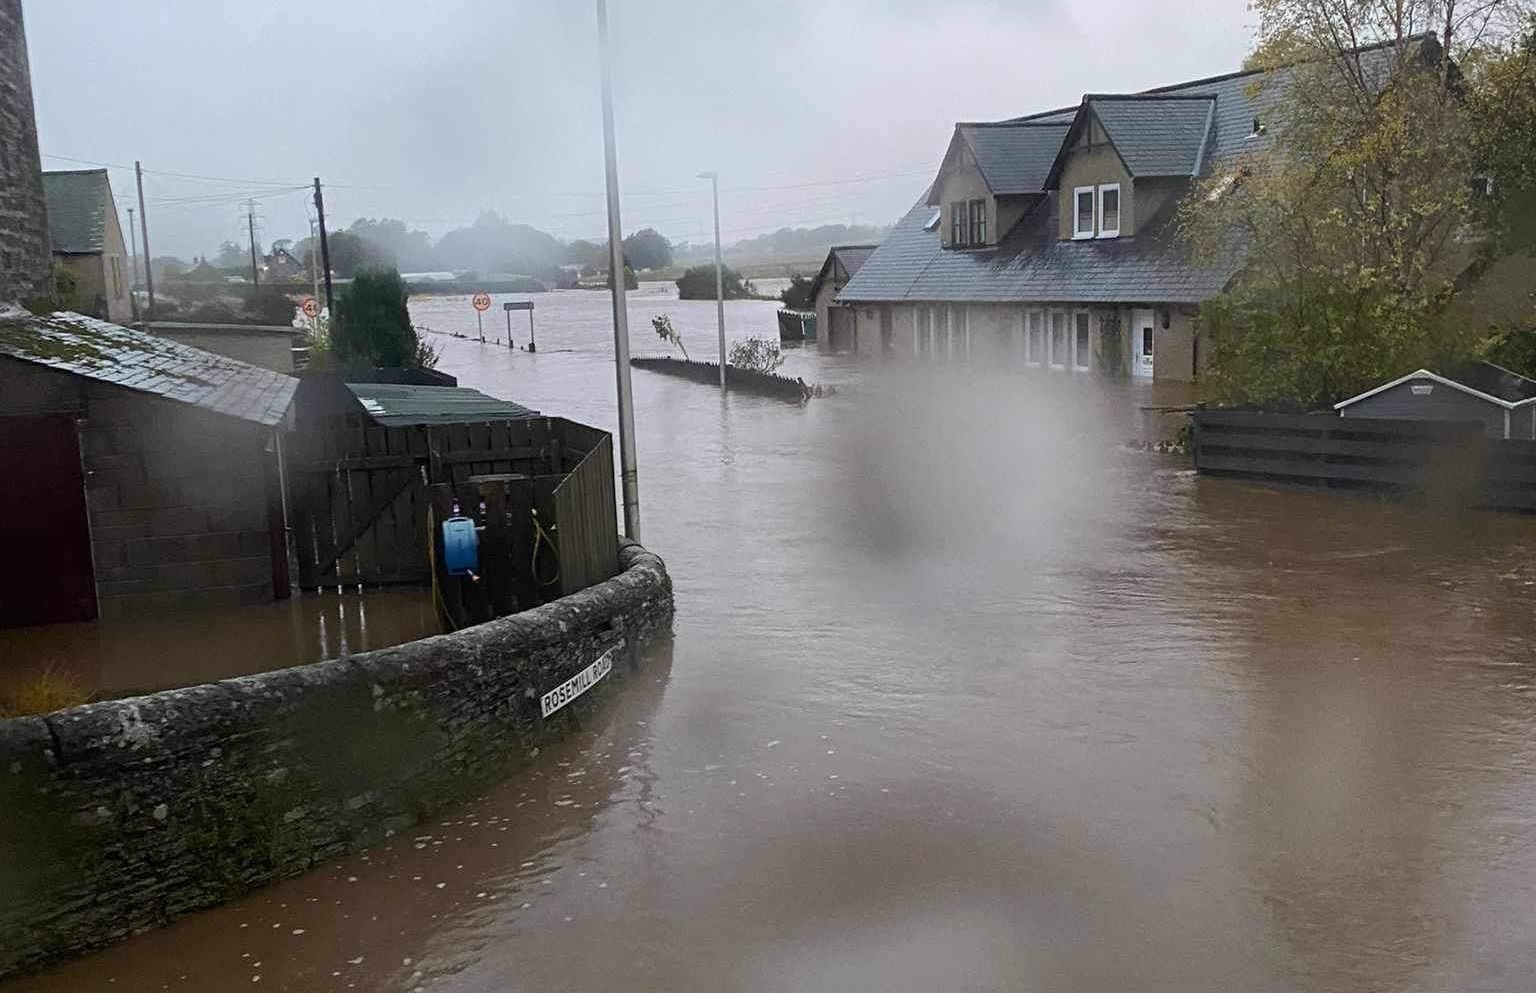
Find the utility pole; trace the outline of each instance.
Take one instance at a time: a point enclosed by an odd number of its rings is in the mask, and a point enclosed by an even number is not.
[[[599,39],[609,252],[614,330],[622,491],[626,537],[636,541],[641,539],[636,455],[634,448],[634,420],[627,320],[627,301],[624,287],[622,236],[609,50],[607,7],[606,0],[596,0]]]
[[[152,255],[147,227],[147,214],[144,208],[144,199],[142,178],[143,172],[141,163],[136,160],[135,165],[140,225],[145,258],[145,282],[147,294],[147,303],[144,317],[145,321],[152,321],[154,317],[154,290],[152,272]]]
[[[319,177],[314,177],[314,200],[317,214],[322,267],[324,277],[326,308],[331,318],[335,317],[332,279],[328,247],[321,182]]]
[[[723,303],[723,268],[721,244],[718,191],[718,173],[713,171],[699,173],[699,178],[711,180],[712,187],[714,223],[714,244],[719,360],[719,376],[721,391],[726,390],[726,364],[725,323]]]
[[[127,210],[129,218],[129,229],[131,249],[129,289],[132,313],[135,321],[139,320],[139,311],[135,285],[138,274],[137,245],[137,233],[134,227],[135,208],[130,206]]]
[[[259,271],[254,233],[254,200],[250,199],[248,203],[248,226],[253,287],[259,286]]]

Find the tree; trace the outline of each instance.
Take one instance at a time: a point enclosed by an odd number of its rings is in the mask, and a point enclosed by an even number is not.
[[[638,278],[633,268],[627,265],[624,268],[624,281],[626,290],[631,290],[638,289]],[[606,280],[606,285],[608,289],[612,289],[613,285],[611,272]]]
[[[248,268],[250,263],[248,249],[230,240],[221,242],[213,264],[216,268],[225,269],[237,269],[243,266]]]
[[[715,267],[711,265],[701,265],[688,268],[676,282],[680,299],[716,299]],[[749,299],[754,295],[751,285],[736,272],[728,267],[722,267],[723,299]]]
[[[1199,326],[1210,363],[1208,379],[1220,401],[1267,406],[1312,407],[1342,398],[1420,365],[1445,365],[1467,357],[1478,336],[1441,318],[1473,253],[1477,214],[1470,181],[1478,169],[1474,119],[1464,96],[1468,83],[1450,57],[1465,30],[1486,37],[1488,4],[1458,19],[1452,2],[1409,0],[1393,5],[1313,0],[1255,0],[1260,17],[1260,57],[1270,50],[1306,59],[1292,68],[1271,122],[1273,146],[1206,178],[1183,204],[1182,223],[1198,254],[1213,262],[1240,253],[1246,266],[1223,293],[1202,305]],[[1431,23],[1443,28],[1436,39],[1422,40],[1418,32]],[[1364,54],[1358,49],[1373,42],[1382,47]]]
[[[327,234],[327,246],[331,269],[337,277],[350,278],[367,269],[384,268],[394,268],[392,261],[385,256],[371,243],[345,230]],[[316,264],[312,256],[320,252],[319,243],[313,243],[305,257],[305,266]]]
[[[651,321],[653,328],[661,339],[677,347],[682,351],[685,361],[689,360],[688,353],[679,333],[673,325],[669,315],[655,315]]]
[[[392,368],[409,367],[432,368],[438,359],[435,350],[421,339],[410,320],[406,290],[398,272],[392,269],[369,269],[358,272],[337,301],[337,313],[330,329],[330,350],[339,364]]]
[[[348,233],[356,236],[371,246],[377,259],[408,271],[431,271],[436,265],[431,239],[425,232],[408,228],[403,221],[386,218],[359,218],[347,229]]]
[[[671,243],[653,228],[644,228],[623,239],[622,244],[623,255],[628,265],[638,270],[661,268],[672,264],[673,256]]]
[[[789,286],[782,291],[779,298],[786,308],[794,310],[805,310],[814,306],[814,301],[811,295],[811,290],[814,280],[801,275],[793,275]]]
[[[504,269],[516,274],[531,275],[563,262],[566,249],[553,236],[524,224],[512,224],[493,211],[483,211],[471,226],[450,231],[439,240],[435,249],[435,258],[440,267],[453,270],[469,270],[486,273]]]
[[[779,342],[758,336],[745,339],[732,342],[728,355],[728,364],[734,367],[765,374],[773,374],[784,362]]]

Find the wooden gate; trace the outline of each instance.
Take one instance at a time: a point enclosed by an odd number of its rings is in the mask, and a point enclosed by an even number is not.
[[[522,477],[540,483],[543,493],[574,486],[564,503],[557,499],[544,514],[552,525],[563,506],[574,518],[566,533],[574,540],[587,529],[596,528],[595,542],[617,544],[610,442],[608,434],[557,418],[538,417],[497,422],[381,427],[352,418],[315,424],[296,434],[290,447],[294,541],[299,585],[307,589],[356,584],[427,583],[431,581],[431,540],[428,524],[434,485],[465,484],[480,476]],[[587,510],[601,500],[602,483],[572,471],[590,461],[606,475],[608,518]],[[602,563],[571,549],[575,577],[585,579],[602,571]]]

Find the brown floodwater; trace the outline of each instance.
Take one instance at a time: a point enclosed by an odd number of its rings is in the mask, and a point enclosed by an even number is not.
[[[675,635],[580,734],[541,756],[532,770],[382,846],[3,989],[8,993],[101,990],[747,990],[1518,991],[1536,976],[1536,633],[1536,519],[1433,511],[1348,495],[1193,477],[1180,459],[1125,450],[1161,394],[1011,371],[878,373],[845,359],[799,353],[790,368],[839,392],[803,406],[717,392],[691,382],[635,373],[645,542],[668,560],[678,595]],[[444,365],[469,384],[557,413],[612,426],[612,370],[603,352],[601,310],[590,321],[541,324],[537,357],[446,339]],[[632,323],[661,307],[707,344],[713,307],[641,298]],[[733,305],[733,327],[760,319],[754,305]]]

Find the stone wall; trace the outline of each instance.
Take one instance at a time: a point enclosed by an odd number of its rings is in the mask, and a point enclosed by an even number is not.
[[[188,406],[98,384],[88,384],[80,431],[100,616],[111,619],[145,612],[229,606],[268,601],[274,598],[272,544],[269,531],[268,486],[264,465],[274,458],[264,452],[272,432],[258,426]]]
[[[642,645],[669,632],[673,609],[671,584],[662,561],[633,543],[620,550],[624,571],[614,579],[532,610],[458,632],[351,657],[0,723],[0,961],[0,977],[105,945],[281,878],[298,874],[401,830],[510,772],[568,729],[632,674]],[[539,698],[611,649],[623,647],[611,675],[586,695],[547,720],[540,717]]]
[[[152,334],[174,340],[193,347],[285,374],[294,374],[293,348],[297,332],[292,328],[269,326],[252,326],[157,322],[147,326]]]
[[[44,289],[49,275],[51,258],[21,0],[0,0],[0,303],[26,299]]]

